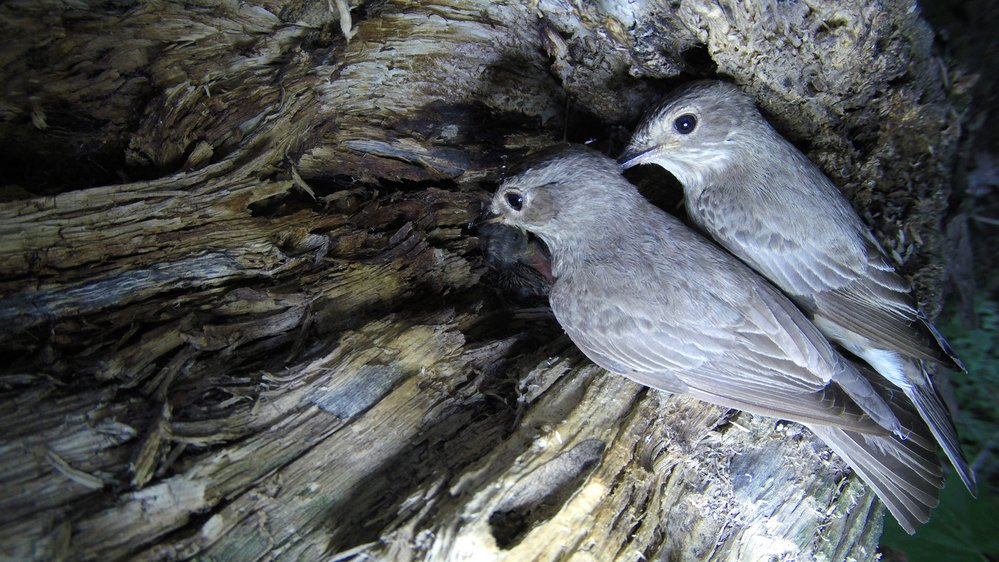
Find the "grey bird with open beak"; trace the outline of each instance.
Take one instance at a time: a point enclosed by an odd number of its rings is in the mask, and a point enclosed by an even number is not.
[[[896,404],[889,404],[851,363],[844,359],[791,301],[746,266],[647,201],[621,174],[614,160],[582,147],[565,149],[503,182],[491,200],[489,220],[523,229],[539,237],[550,250],[553,281],[549,301],[555,317],[573,342],[597,365],[653,388],[689,395],[714,404],[799,422],[811,429],[870,485],[903,527],[911,533],[936,504],[943,478],[933,442],[921,420]]]
[[[905,393],[918,410],[971,494],[976,494],[975,476],[963,455],[950,414],[940,398],[927,371],[927,362],[964,371],[962,364],[916,304],[908,284],[897,274],[877,241],[835,185],[812,162],[774,130],[757,109],[751,98],[730,84],[713,80],[688,84],[648,114],[638,128],[620,161],[623,168],[653,163],[671,172],[683,185],[686,210],[692,221],[728,250],[780,288],[805,311],[826,336],[865,361]]]

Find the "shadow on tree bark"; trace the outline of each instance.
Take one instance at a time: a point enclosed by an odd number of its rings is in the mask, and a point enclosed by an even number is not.
[[[499,291],[468,229],[493,183],[529,151],[569,139],[616,152],[643,110],[671,86],[694,76],[723,76],[753,93],[780,129],[806,150],[854,201],[933,311],[939,301],[944,249],[940,228],[961,126],[930,50],[931,33],[908,2],[741,3],[733,0],[628,3],[352,1],[350,6],[326,2],[80,3],[12,1],[0,5],[2,96],[0,134],[5,203],[0,204],[0,344],[3,350],[0,456],[0,553],[10,559],[508,559],[645,559],[873,558],[882,513],[871,494],[801,428],[656,393],[595,369],[552,325]]]

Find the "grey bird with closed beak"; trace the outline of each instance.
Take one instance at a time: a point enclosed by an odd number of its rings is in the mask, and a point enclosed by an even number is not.
[[[622,175],[615,161],[587,148],[568,148],[504,181],[490,202],[491,220],[533,233],[547,245],[552,257],[550,304],[555,317],[573,342],[597,365],[653,388],[689,395],[714,404],[799,422],[811,429],[872,487],[904,529],[912,533],[936,504],[942,476],[934,444],[919,418],[886,401],[852,363],[843,358],[791,301],[746,266],[647,201]]]
[[[774,130],[759,112],[751,98],[732,85],[717,81],[700,81],[685,86],[643,118],[621,160],[622,168],[653,163],[671,172],[683,185],[686,210],[691,220],[716,241],[787,293],[826,336],[861,358],[910,398],[971,494],[977,493],[973,471],[964,457],[949,412],[935,390],[926,362],[964,371],[964,367],[914,301],[909,285],[896,273],[876,239],[835,185],[807,158]]]

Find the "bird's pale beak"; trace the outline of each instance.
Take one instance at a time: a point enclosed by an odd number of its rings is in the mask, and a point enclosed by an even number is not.
[[[477,232],[479,228],[485,225],[500,225],[504,224],[502,215],[491,211],[487,209],[469,223],[468,228],[471,233]]]
[[[478,224],[498,224],[502,223],[502,215],[488,210],[481,214],[475,222]]]
[[[643,150],[634,149],[630,147],[618,158],[619,166],[623,169],[627,169],[636,165],[642,164],[647,162],[649,157],[658,147],[654,147]]]

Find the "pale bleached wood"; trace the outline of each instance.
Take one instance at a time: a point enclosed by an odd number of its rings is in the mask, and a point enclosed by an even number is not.
[[[801,427],[719,410],[647,390],[592,367],[548,319],[497,295],[469,225],[491,186],[528,150],[566,139],[616,151],[639,115],[674,81],[717,71],[756,95],[764,109],[845,188],[931,304],[937,300],[943,251],[937,231],[958,133],[944,87],[933,78],[927,30],[907,2],[746,3],[742,2],[393,2],[146,2],[132,5],[13,1],[0,4],[0,146],[11,167],[0,205],[0,347],[9,361],[0,371],[0,557],[23,560],[333,559],[346,560],[639,560],[872,559],[882,512],[867,489]]]

